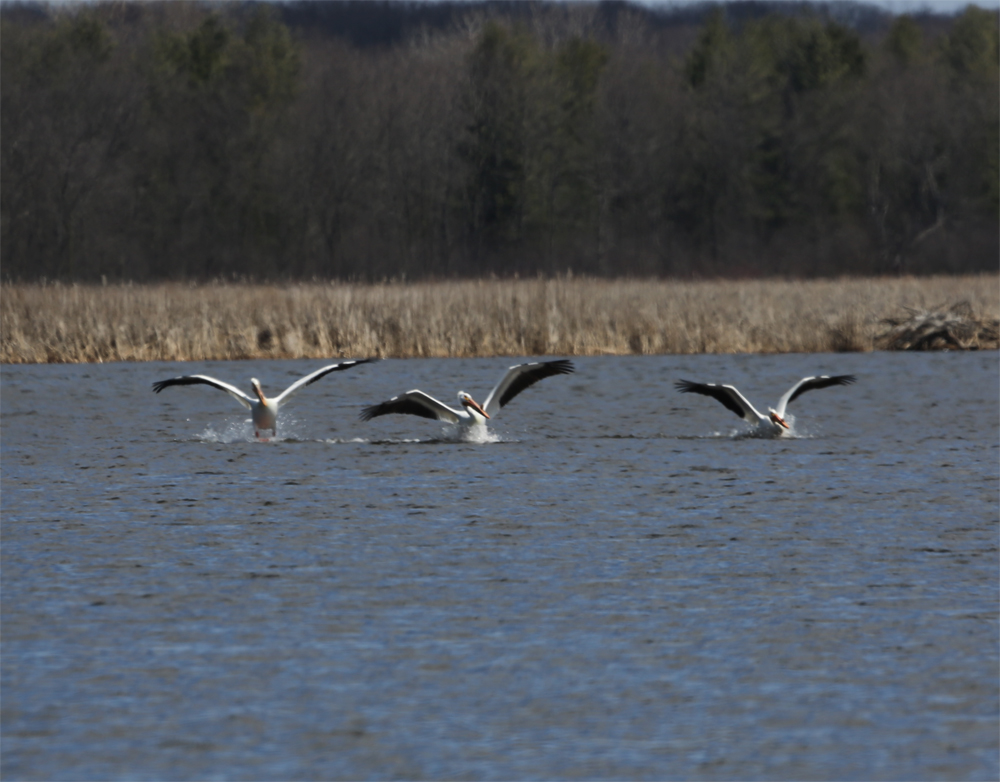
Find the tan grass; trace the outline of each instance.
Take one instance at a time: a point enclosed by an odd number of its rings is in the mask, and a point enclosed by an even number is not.
[[[885,279],[711,281],[609,280],[566,278],[547,280],[495,280],[379,285],[327,283],[283,285],[219,284],[204,285],[168,284],[115,286],[7,284],[0,287],[0,362],[16,363],[376,356],[388,357],[821,352],[874,350],[885,320],[909,309],[927,311],[966,301],[975,317],[989,321],[1000,317],[1000,278],[996,275],[979,276]],[[997,347],[995,342],[972,347]]]

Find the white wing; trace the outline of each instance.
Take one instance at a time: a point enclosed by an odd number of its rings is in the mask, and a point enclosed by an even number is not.
[[[255,401],[237,388],[229,384],[211,377],[199,375],[184,376],[156,382],[152,385],[154,392],[158,393],[167,387],[177,385],[184,385],[205,384],[227,392],[247,409],[252,409]]]
[[[486,399],[483,408],[490,417],[494,417],[499,410],[524,390],[542,379],[559,374],[568,374],[574,372],[573,364],[567,360],[556,360],[545,362],[532,362],[510,367],[498,383],[492,390]]]
[[[779,401],[775,411],[779,417],[784,417],[786,408],[788,404],[802,394],[808,391],[828,387],[834,385],[848,385],[856,381],[855,375],[842,375],[840,376],[816,376],[803,378],[783,395]]]
[[[419,390],[412,390],[382,403],[365,408],[361,414],[361,420],[367,421],[375,417],[390,414],[408,414],[457,424],[464,418],[468,417],[468,414],[454,410],[438,400]]]
[[[702,384],[684,380],[675,383],[675,387],[683,393],[696,393],[714,398],[730,410],[748,422],[756,425],[763,417],[733,385]]]
[[[359,364],[368,363],[375,359],[362,359],[345,361],[324,367],[305,376],[294,383],[273,400],[276,405],[280,405],[302,388],[318,380],[331,372],[345,370]]]

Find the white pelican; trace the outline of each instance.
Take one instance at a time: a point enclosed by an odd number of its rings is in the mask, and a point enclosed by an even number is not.
[[[251,386],[258,399],[253,399],[234,386],[211,377],[202,375],[181,376],[152,383],[155,394],[170,386],[204,384],[226,391],[241,404],[251,411],[255,434],[259,439],[261,430],[271,430],[276,437],[276,423],[278,410],[291,396],[304,387],[335,371],[339,371],[376,360],[368,358],[357,360],[350,360],[326,366],[307,375],[294,383],[278,396],[270,399],[265,397],[259,382],[256,378],[251,378]]]
[[[676,388],[684,393],[696,393],[714,398],[747,422],[756,426],[754,433],[758,436],[777,437],[791,428],[784,418],[787,405],[802,394],[808,391],[836,385],[848,385],[856,381],[855,375],[841,375],[839,376],[815,376],[803,378],[785,393],[780,399],[776,409],[769,408],[769,414],[765,416],[758,412],[740,392],[733,385],[704,384],[681,380],[675,383]]]
[[[553,360],[555,361],[526,363],[510,367],[487,397],[482,407],[467,393],[461,390],[458,394],[460,409],[453,409],[422,391],[414,389],[382,403],[365,408],[360,416],[364,422],[386,414],[409,414],[456,424],[465,430],[484,425],[486,420],[496,415],[500,409],[533,384],[550,376],[575,372],[573,365],[569,360]]]

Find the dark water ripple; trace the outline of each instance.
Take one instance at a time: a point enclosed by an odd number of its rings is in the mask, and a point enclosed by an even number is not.
[[[539,779],[996,779],[998,775],[998,354],[963,354],[582,358],[574,377],[549,379],[517,399],[494,423],[499,443],[471,444],[448,440],[435,422],[400,416],[359,423],[359,408],[415,386],[450,401],[459,387],[483,397],[508,361],[388,361],[326,378],[295,398],[276,443],[247,442],[243,411],[211,388],[178,388],[153,396],[151,381],[196,369],[245,386],[251,374],[273,389],[315,366],[312,362],[3,367],[2,372],[2,772],[4,779]],[[676,378],[732,382],[763,407],[804,374],[858,373],[858,385],[815,392],[795,401],[797,438],[778,442],[736,438],[741,423],[713,400],[678,395],[671,386]]]

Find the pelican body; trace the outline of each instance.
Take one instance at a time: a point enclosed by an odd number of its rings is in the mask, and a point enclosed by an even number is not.
[[[323,367],[298,380],[275,398],[266,398],[257,378],[251,378],[251,387],[256,398],[251,397],[232,385],[208,376],[200,375],[181,376],[153,383],[153,389],[156,394],[169,386],[204,384],[225,391],[251,412],[252,420],[256,437],[260,438],[260,431],[269,430],[276,436],[277,416],[279,409],[296,392],[332,372],[345,370],[360,364],[368,363],[377,359],[350,360]]]
[[[463,391],[458,392],[459,409],[452,408],[418,389],[412,390],[381,403],[364,408],[360,416],[364,422],[386,414],[409,414],[454,424],[465,429],[484,426],[486,421],[494,417],[499,410],[530,386],[547,377],[574,372],[573,364],[567,360],[526,363],[510,367],[487,397],[483,405],[478,404],[471,395]]]
[[[696,393],[714,398],[738,416],[754,426],[753,435],[765,437],[780,437],[792,428],[785,420],[787,406],[796,398],[807,391],[824,388],[835,385],[848,385],[854,383],[857,378],[853,375],[842,375],[838,376],[815,376],[803,378],[785,393],[780,399],[776,408],[768,408],[768,415],[760,414],[734,386],[706,383],[696,383],[682,379],[674,384],[681,393]]]

